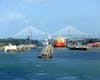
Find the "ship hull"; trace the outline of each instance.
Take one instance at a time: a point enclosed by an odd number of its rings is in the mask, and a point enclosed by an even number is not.
[[[71,48],[68,49],[72,50],[87,50],[87,48],[78,48],[75,47]]]
[[[67,43],[65,38],[64,38],[60,36],[59,36],[55,39],[54,44],[54,46],[57,47],[66,47],[66,43]]]
[[[54,45],[56,47],[66,47],[66,42],[55,42]]]

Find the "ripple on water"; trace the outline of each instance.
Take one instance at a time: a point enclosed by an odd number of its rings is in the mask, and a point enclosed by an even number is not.
[[[35,79],[29,78],[31,79],[22,78],[18,78],[16,79],[11,79],[14,80],[37,80],[39,79]]]
[[[42,65],[37,64],[36,67],[42,67]]]
[[[40,73],[35,73],[35,75],[43,76],[48,75],[48,73],[44,73],[42,72]]]
[[[62,77],[55,79],[58,80],[79,80],[79,78],[75,76],[69,76],[67,77]]]
[[[15,79],[11,79],[14,80],[25,80],[25,78],[17,78]]]

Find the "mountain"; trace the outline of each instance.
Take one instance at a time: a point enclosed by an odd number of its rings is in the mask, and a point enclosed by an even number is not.
[[[32,38],[42,37],[43,36],[47,35],[49,34],[45,32],[40,30],[35,27],[31,26],[29,26],[24,29],[18,32],[14,35],[13,34],[12,38],[27,38],[28,36],[32,36]]]

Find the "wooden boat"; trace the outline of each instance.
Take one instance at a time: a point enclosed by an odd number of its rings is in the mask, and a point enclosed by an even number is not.
[[[46,58],[44,59],[48,58],[52,58],[53,56],[53,46],[52,45],[48,45],[46,46],[45,46],[38,57],[39,58],[44,58],[42,59]]]

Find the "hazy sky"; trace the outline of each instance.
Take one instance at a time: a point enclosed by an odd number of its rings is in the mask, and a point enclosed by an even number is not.
[[[10,36],[23,29],[29,25],[31,25],[31,24],[35,27],[42,30],[43,31],[51,33],[55,32],[67,26],[67,25],[71,25],[79,29],[84,32],[92,34],[100,34],[100,0],[0,0],[0,37],[5,36]]]

